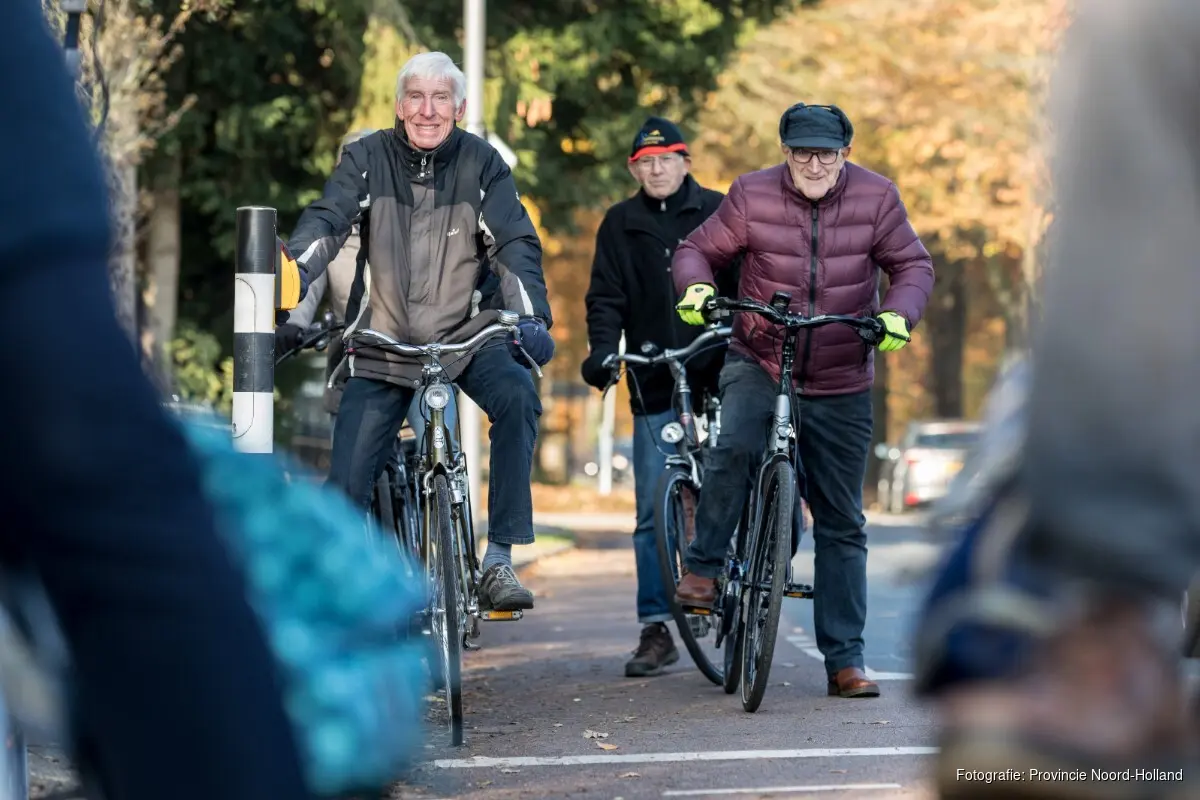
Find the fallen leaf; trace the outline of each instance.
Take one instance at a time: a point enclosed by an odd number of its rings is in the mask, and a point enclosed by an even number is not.
[[[494,782],[490,780],[486,780],[479,783],[476,785],[480,788],[483,788],[492,784]]]
[[[583,734],[584,739],[601,739],[606,738],[610,735],[606,732],[599,732],[588,729]]]
[[[596,743],[599,748],[606,750],[613,750],[618,749],[618,746],[616,745],[606,743],[597,741]]]
[[[503,774],[516,774],[520,772],[520,770],[516,769],[507,768],[503,768],[499,771]]]
[[[639,778],[640,774],[636,772],[627,772],[618,776],[621,778]]]

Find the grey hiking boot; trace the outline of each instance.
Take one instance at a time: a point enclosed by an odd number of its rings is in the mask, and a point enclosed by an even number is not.
[[[502,564],[495,564],[484,573],[479,586],[479,600],[481,610],[508,611],[532,609],[534,607],[533,594],[520,584],[512,568]]]
[[[647,677],[662,674],[665,667],[675,663],[679,660],[679,654],[673,642],[672,636],[663,622],[643,626],[639,645],[632,658],[625,665],[625,677]]]

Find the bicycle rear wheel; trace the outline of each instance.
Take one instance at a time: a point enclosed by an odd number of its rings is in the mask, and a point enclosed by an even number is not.
[[[461,687],[462,659],[461,600],[458,565],[451,514],[451,495],[445,475],[437,474],[432,481],[431,517],[433,546],[432,572],[433,599],[432,608],[432,626],[440,657],[442,670],[442,692],[448,719],[448,726],[453,746],[463,745],[463,713]]]
[[[660,478],[656,494],[655,527],[659,566],[664,589],[669,593],[669,605],[681,639],[696,665],[703,675],[717,685],[722,685],[724,678],[723,661],[715,646],[714,615],[687,614],[674,600],[674,591],[684,572],[684,554],[695,533],[695,510],[699,500],[699,489],[692,480],[691,475],[681,467],[670,467]]]
[[[752,713],[758,709],[765,694],[774,652],[791,551],[791,540],[796,480],[793,466],[783,459],[770,464],[762,477],[761,504],[754,518],[756,524],[747,548],[749,556],[744,588],[740,619],[743,635],[741,695],[744,710]]]

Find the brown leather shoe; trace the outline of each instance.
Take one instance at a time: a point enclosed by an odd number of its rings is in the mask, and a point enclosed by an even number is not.
[[[689,572],[677,586],[676,601],[679,605],[707,608],[711,609],[715,599],[716,590],[715,579],[702,577]]]
[[[877,697],[881,694],[877,684],[867,679],[863,671],[855,667],[847,667],[837,672],[830,678],[828,686],[828,695],[833,696],[839,696],[843,698]]]

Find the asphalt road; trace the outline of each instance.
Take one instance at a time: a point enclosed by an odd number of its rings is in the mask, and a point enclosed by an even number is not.
[[[744,713],[736,695],[729,696],[697,672],[687,653],[661,677],[625,679],[622,667],[637,642],[633,554],[631,548],[577,549],[542,561],[526,571],[526,582],[537,594],[537,608],[520,622],[488,624],[481,639],[483,650],[467,654],[465,666],[466,746],[457,749],[440,742],[427,746],[427,761],[394,791],[393,798],[522,798],[807,797],[932,798],[922,782],[934,733],[930,712],[907,697],[908,632],[927,568],[939,554],[907,519],[877,519],[870,527],[867,667],[881,682],[882,698],[851,700],[826,697],[823,665],[812,641],[810,601],[787,600],[767,696],[757,714]],[[796,580],[812,573],[811,541],[805,541],[795,563]]]

